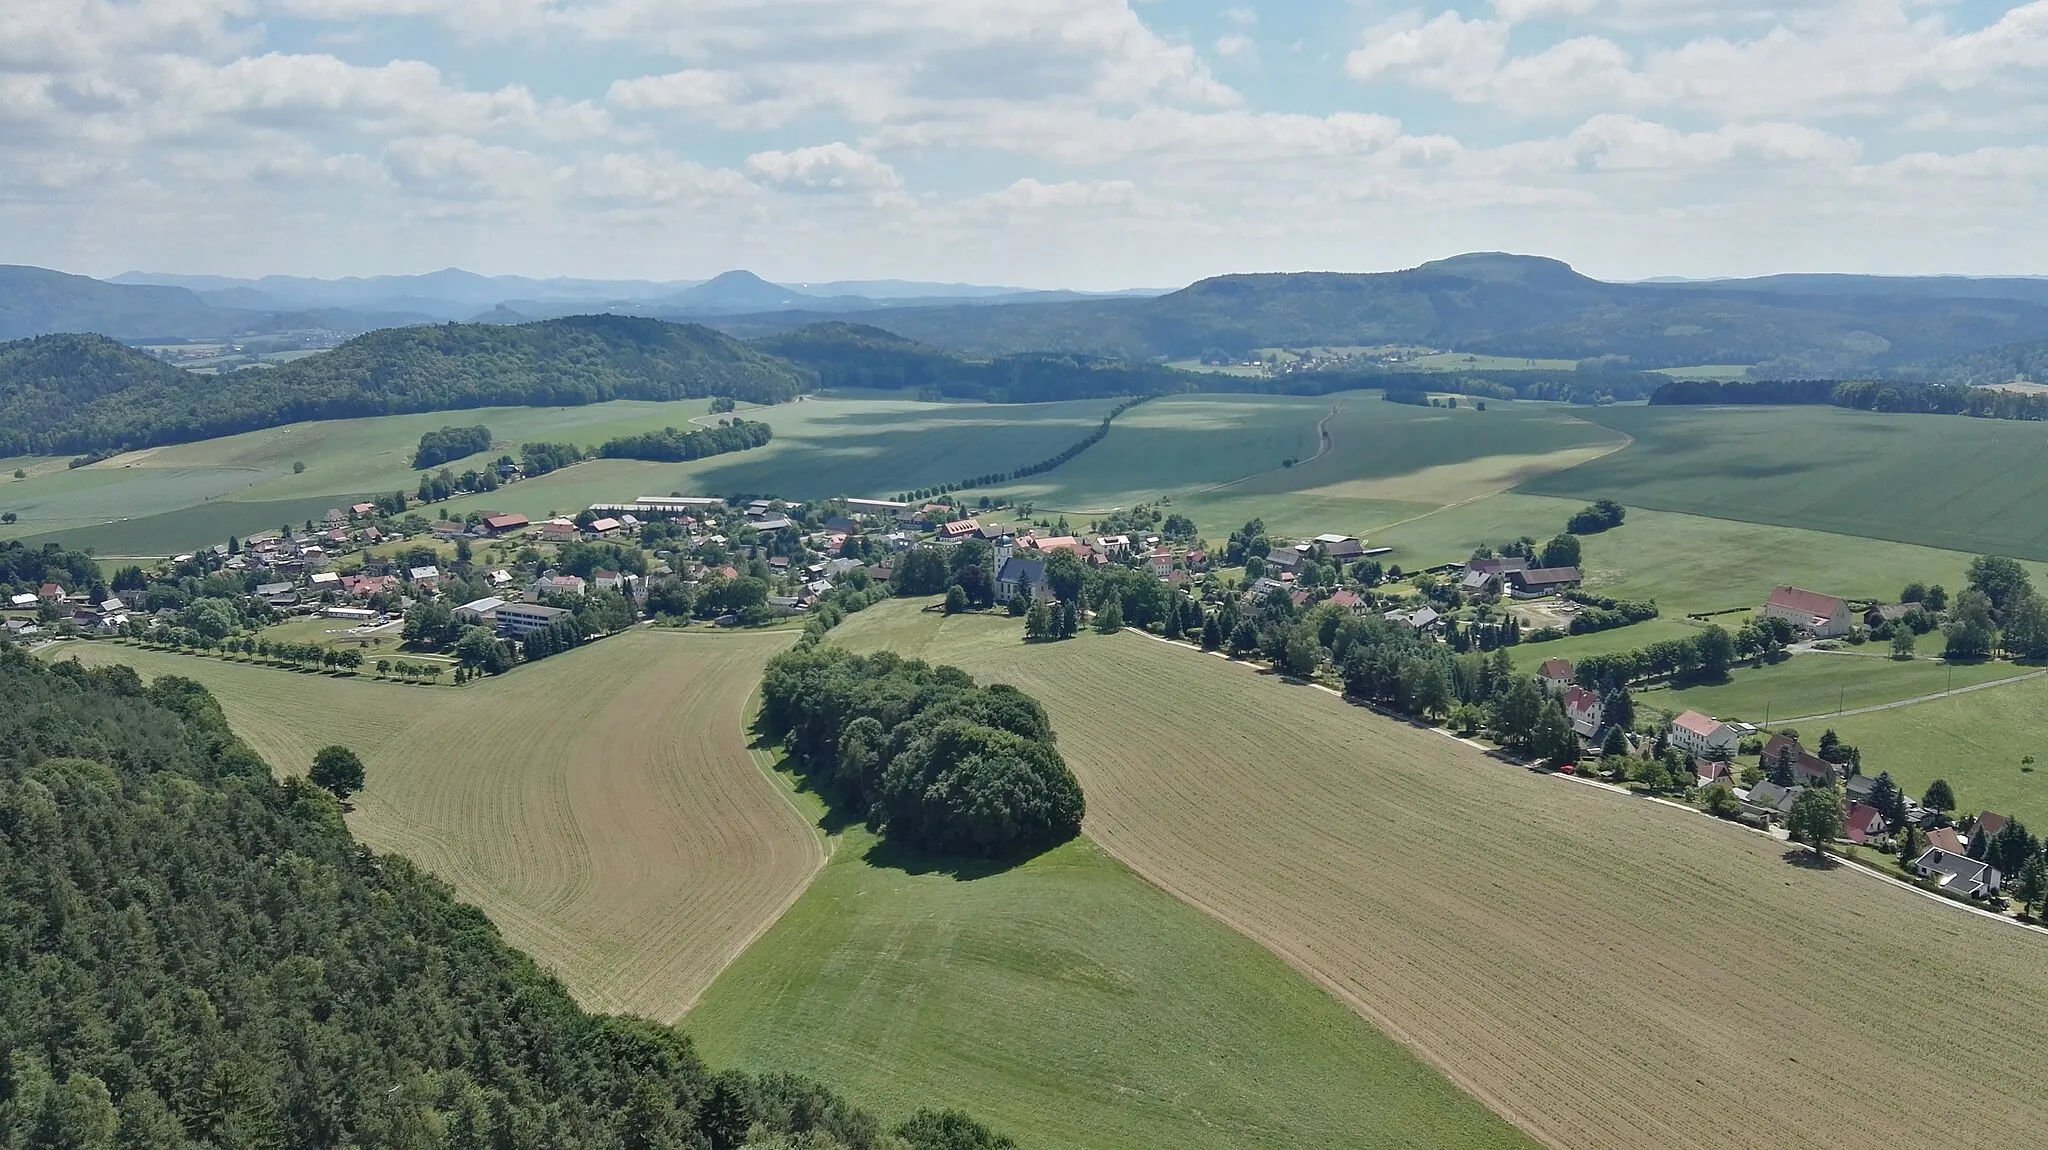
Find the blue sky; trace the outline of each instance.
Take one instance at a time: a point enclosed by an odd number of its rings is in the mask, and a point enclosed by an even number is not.
[[[1465,3],[1058,0],[5,0],[0,3],[0,259],[99,274],[130,270],[335,276],[462,266],[489,273],[692,279],[741,265],[782,281],[896,277],[1076,287],[1167,286],[1230,270],[1389,269],[1472,249],[1550,254],[1603,278],[1807,271],[2048,274],[2048,0],[1469,0]]]

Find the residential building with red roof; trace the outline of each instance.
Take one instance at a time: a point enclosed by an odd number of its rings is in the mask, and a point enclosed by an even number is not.
[[[1538,669],[1537,676],[1539,683],[1545,690],[1554,695],[1562,695],[1574,684],[1576,672],[1574,664],[1570,660],[1554,657],[1545,660]]]
[[[1738,731],[1727,724],[1697,711],[1689,710],[1675,718],[1670,735],[1671,745],[1692,756],[1702,758],[1732,758],[1740,742]]]
[[[1852,618],[1846,601],[1838,597],[1789,586],[1775,588],[1764,607],[1764,617],[1785,619],[1799,632],[1818,638],[1832,638],[1848,634],[1852,625]]]

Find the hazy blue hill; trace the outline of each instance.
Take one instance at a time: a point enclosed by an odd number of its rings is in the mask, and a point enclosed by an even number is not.
[[[86,277],[20,265],[0,265],[0,341],[62,331],[93,331],[125,339],[201,337],[226,333],[232,320],[213,309],[191,291],[176,287],[113,284]]]
[[[815,297],[771,283],[745,270],[733,270],[721,274],[706,282],[658,300],[663,306],[686,310],[702,308],[725,310],[764,310],[798,306],[816,302]]]

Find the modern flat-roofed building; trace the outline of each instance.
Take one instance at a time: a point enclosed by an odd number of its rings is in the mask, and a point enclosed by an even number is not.
[[[497,634],[511,638],[521,638],[546,627],[557,619],[567,616],[571,613],[564,609],[535,604],[517,603],[503,603],[494,610]]]

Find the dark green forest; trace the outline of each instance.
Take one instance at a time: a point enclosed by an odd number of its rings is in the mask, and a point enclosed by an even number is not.
[[[915,391],[927,396],[999,403],[1034,403],[1191,390],[1200,384],[1196,376],[1162,366],[1102,357],[1032,352],[979,360],[906,339],[886,330],[855,323],[829,320],[758,341],[757,346],[816,372],[822,387],[851,387]]]
[[[2048,419],[2048,394],[2025,394],[1954,384],[1928,384],[1882,381],[1679,381],[1660,387],[1651,398],[1652,405],[1828,405],[1859,410],[1896,413],[1964,415],[1983,418],[2037,421]]]
[[[766,733],[785,742],[793,762],[820,791],[853,815],[867,817],[891,843],[938,855],[1009,858],[1038,852],[1077,836],[1086,807],[1080,786],[1056,750],[1049,720],[1036,700],[1008,685],[978,686],[965,671],[884,653],[861,657],[839,648],[808,645],[772,660],[764,677],[761,722]]]
[[[515,326],[453,324],[386,329],[360,336],[338,348],[275,368],[202,376],[160,363],[101,336],[51,336],[0,346],[0,453],[63,453],[186,442],[300,421],[496,406],[580,405],[618,399],[671,400],[719,395],[762,404],[780,403],[815,385],[814,375],[707,328],[628,317],[595,314]]]
[[[353,840],[331,795],[294,779],[281,782],[228,728],[218,704],[196,682],[167,676],[146,687],[129,667],[46,666],[0,643],[0,1148],[449,1148],[453,1150],[724,1150],[744,1146],[957,1150],[1010,1145],[967,1119],[923,1113],[892,1131],[815,1083],[783,1074],[712,1073],[679,1030],[640,1019],[585,1014],[554,978],[505,943],[487,918],[401,856],[376,855]]]

